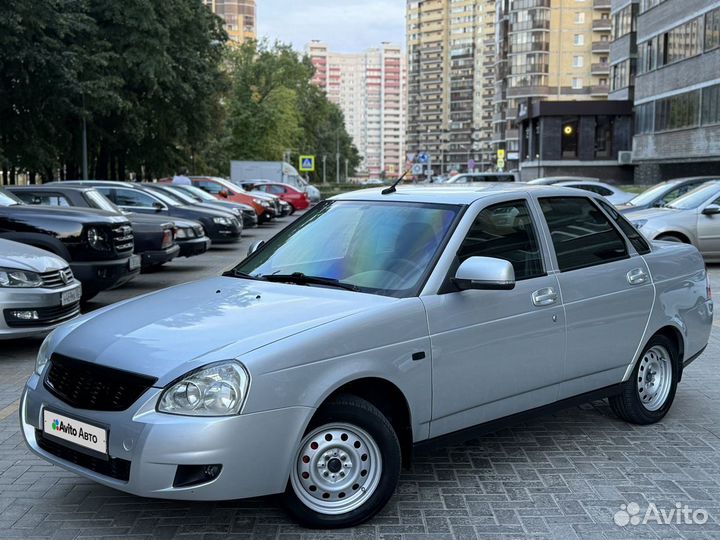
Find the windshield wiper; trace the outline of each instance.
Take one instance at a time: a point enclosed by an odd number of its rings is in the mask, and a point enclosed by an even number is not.
[[[336,279],[316,276],[308,276],[300,272],[298,272],[291,274],[276,274],[260,276],[260,279],[266,280],[272,282],[279,282],[292,283],[300,285],[308,285],[313,284],[339,288],[356,292],[360,290],[358,286],[342,282]]]
[[[265,276],[256,276],[242,272],[233,269],[222,274],[227,277],[232,277],[244,279],[263,281],[265,280]]]

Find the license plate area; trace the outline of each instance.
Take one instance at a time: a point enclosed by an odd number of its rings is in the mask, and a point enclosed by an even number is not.
[[[51,438],[58,439],[64,442],[87,450],[94,455],[100,455],[106,459],[108,456],[108,431],[104,428],[75,419],[59,413],[44,409],[43,412],[43,435]]]
[[[129,265],[129,270],[132,271],[137,269],[141,267],[141,257],[137,255],[132,255],[129,260],[128,267]]]
[[[61,293],[61,305],[64,307],[77,302],[81,299],[81,290],[80,286],[75,288]]]

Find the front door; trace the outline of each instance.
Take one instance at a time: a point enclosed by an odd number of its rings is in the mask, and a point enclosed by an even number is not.
[[[437,436],[555,401],[564,359],[565,322],[557,279],[547,273],[537,231],[528,201],[522,199],[488,207],[479,212],[457,255],[457,264],[472,256],[493,257],[510,261],[514,266],[517,283],[514,290],[506,291],[478,290],[456,291],[422,298],[426,305],[433,354],[433,417],[430,436]]]
[[[636,355],[652,309],[654,292],[649,270],[642,256],[630,248],[625,238],[595,202],[585,196],[540,198],[539,202],[547,225],[557,261],[558,277],[567,320],[567,344],[566,363],[560,393],[562,399],[621,382],[626,369]]]
[[[698,248],[704,256],[708,259],[716,260],[720,258],[720,214],[706,215],[702,213],[703,209],[711,204],[716,205],[720,205],[720,197],[700,207],[697,211],[697,226]]]

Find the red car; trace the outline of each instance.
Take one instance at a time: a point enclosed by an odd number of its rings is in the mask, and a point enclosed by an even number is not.
[[[291,205],[291,214],[298,210],[306,210],[310,205],[310,200],[308,194],[289,184],[267,182],[253,183],[253,190],[262,191],[277,196],[282,200]]]

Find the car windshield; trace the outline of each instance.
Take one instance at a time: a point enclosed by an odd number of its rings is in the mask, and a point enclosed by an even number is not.
[[[716,183],[711,183],[699,187],[691,191],[667,205],[668,208],[671,208],[683,210],[688,210],[697,208],[708,200],[717,196],[720,189],[720,184]]]
[[[652,187],[633,198],[628,204],[635,206],[641,206],[653,204],[656,200],[660,198],[670,189],[677,184],[674,183],[662,183]]]
[[[217,199],[210,194],[195,186],[181,185],[176,188],[188,193],[193,197],[200,200],[207,201],[217,202]]]
[[[116,213],[122,214],[122,210],[113,203],[103,195],[99,192],[95,190],[89,190],[85,192],[85,194],[87,199],[91,206],[94,208]]]
[[[12,194],[3,190],[4,189],[0,188],[0,206],[4,207],[11,206],[19,205],[23,204],[21,200]]]
[[[171,197],[179,202],[183,204],[191,205],[195,205],[198,201],[192,197],[184,193],[177,189],[169,187],[160,187],[155,189],[163,194]]]
[[[388,202],[333,201],[324,204],[302,218],[276,236],[266,245],[235,268],[235,274],[256,277],[296,274],[334,280],[363,292],[394,297],[408,297],[418,294],[423,281],[431,270],[436,256],[451,230],[460,208],[452,205]]]

